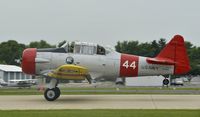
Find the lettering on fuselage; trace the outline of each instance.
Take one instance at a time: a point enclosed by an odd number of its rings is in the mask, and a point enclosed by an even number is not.
[[[145,66],[141,66],[141,69],[147,70],[151,69],[149,70],[158,70],[160,68],[158,66],[154,66],[150,65],[152,66],[148,65],[143,65]]]
[[[141,65],[140,69],[142,70],[146,70],[157,71],[169,71],[170,70],[172,66],[170,65],[160,65],[148,64],[144,64],[146,65]]]

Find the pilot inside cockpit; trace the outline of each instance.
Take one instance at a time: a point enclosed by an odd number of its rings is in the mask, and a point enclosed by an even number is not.
[[[104,48],[101,46],[97,45],[97,54],[101,55],[105,55],[105,48]]]

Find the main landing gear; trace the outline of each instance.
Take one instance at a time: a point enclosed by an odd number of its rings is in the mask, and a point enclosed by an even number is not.
[[[44,95],[44,96],[47,101],[53,101],[57,99],[60,95],[61,93],[60,94],[60,90],[57,86],[58,82],[57,80],[52,78],[50,82],[49,87],[45,90]]]

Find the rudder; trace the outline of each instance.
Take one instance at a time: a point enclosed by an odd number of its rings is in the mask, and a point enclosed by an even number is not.
[[[175,66],[174,73],[174,74],[179,75],[179,74],[183,74],[187,73],[191,69],[190,66],[189,59],[187,54],[186,47],[184,42],[184,38],[183,37],[179,35],[175,35],[173,38],[164,48],[156,57],[156,59],[161,59],[159,60],[165,59],[174,61],[175,63],[174,68]]]

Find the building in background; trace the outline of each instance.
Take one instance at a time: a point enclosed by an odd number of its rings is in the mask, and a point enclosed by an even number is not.
[[[15,80],[21,80],[32,79],[32,76],[30,75],[24,74],[22,71],[21,67],[16,66],[12,65],[0,65],[0,81],[2,81],[10,83],[10,81]]]

